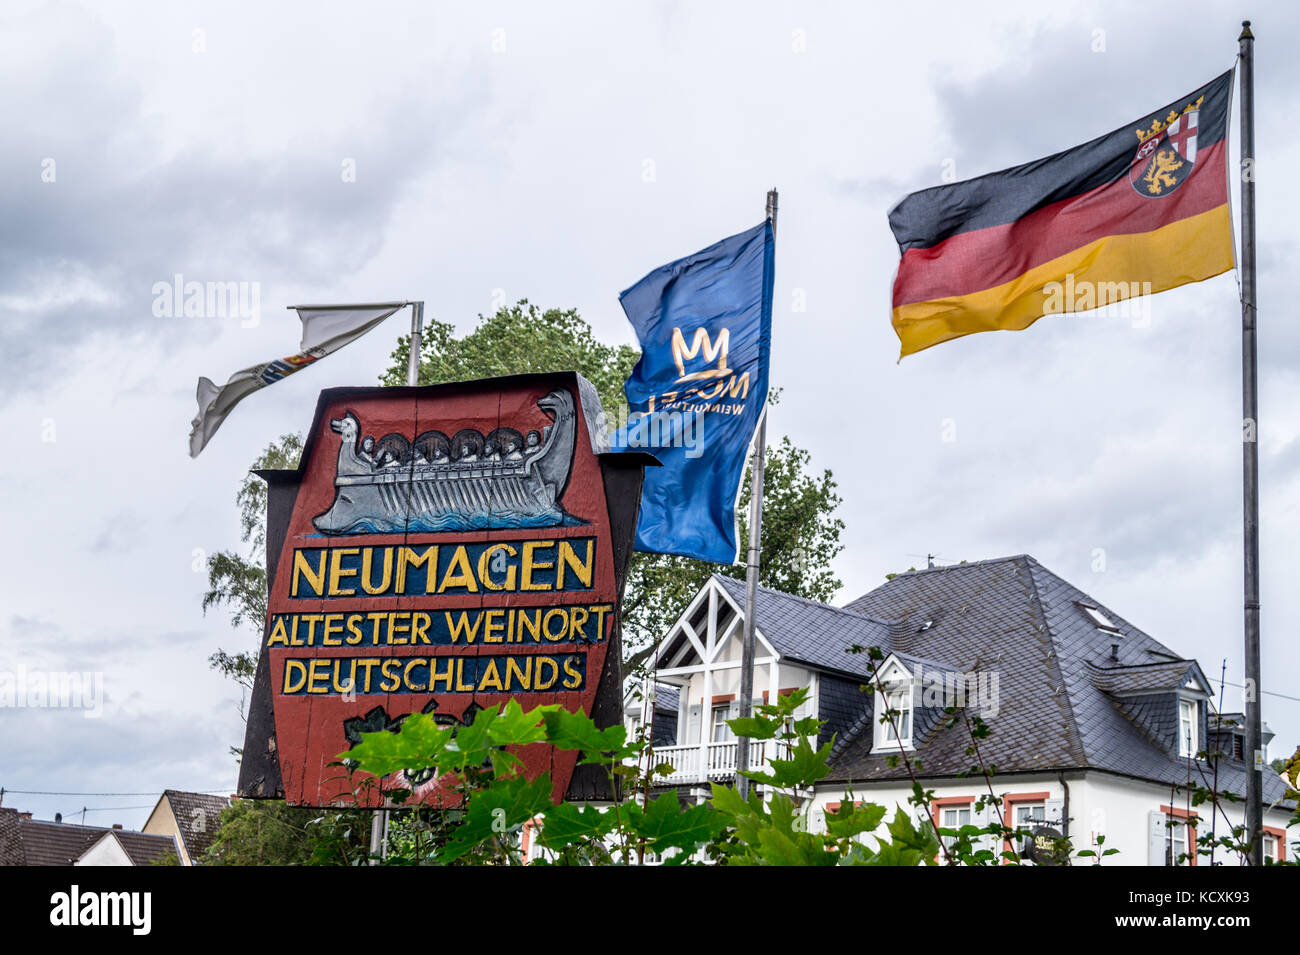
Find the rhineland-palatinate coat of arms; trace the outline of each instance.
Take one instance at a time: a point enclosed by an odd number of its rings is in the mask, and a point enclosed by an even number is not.
[[[1189,177],[1196,162],[1198,116],[1203,97],[1187,105],[1182,112],[1171,110],[1164,119],[1156,118],[1150,127],[1136,129],[1140,144],[1130,168],[1129,179],[1136,191],[1146,198],[1160,198],[1170,195]]]

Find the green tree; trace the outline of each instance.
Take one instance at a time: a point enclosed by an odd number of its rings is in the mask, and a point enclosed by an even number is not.
[[[203,857],[202,865],[350,865],[366,862],[369,834],[370,814],[364,811],[321,811],[313,809],[288,807],[282,800],[236,800],[220,814],[216,836]]]
[[[240,512],[241,536],[248,549],[247,556],[235,551],[219,551],[208,558],[208,589],[201,603],[204,613],[215,607],[228,610],[233,628],[238,631],[248,628],[260,637],[265,623],[267,607],[265,549],[267,486],[253,471],[265,469],[285,469],[297,467],[303,446],[302,436],[287,433],[267,447],[255,461],[242,482],[235,499]],[[254,648],[233,651],[220,649],[209,657],[209,665],[251,690],[259,652]]]
[[[540,309],[524,300],[513,306],[500,308],[490,319],[480,315],[476,329],[458,339],[452,325],[435,320],[428,321],[421,337],[419,383],[425,385],[508,375],[568,370],[580,371],[596,388],[607,412],[626,406],[622,388],[641,352],[628,345],[610,346],[599,342],[576,310]],[[407,384],[410,336],[400,337],[389,368],[381,377],[381,384],[395,386]]]

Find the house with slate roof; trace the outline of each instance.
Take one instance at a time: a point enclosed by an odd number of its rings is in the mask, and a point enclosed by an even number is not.
[[[124,830],[122,826],[101,827],[69,824],[58,817],[53,821],[35,820],[30,814],[0,807],[0,865],[150,865],[165,861],[187,865],[198,864],[217,833],[220,811],[230,804],[226,797],[172,790],[165,790],[141,831]]]
[[[175,837],[179,850],[179,860],[183,866],[201,863],[205,852],[212,843],[218,830],[220,812],[231,804],[228,798],[216,795],[170,790],[165,790],[144,825],[143,832],[157,833]]]
[[[99,827],[32,819],[31,814],[0,807],[0,866],[152,865],[178,856],[179,845],[172,836],[124,830],[121,826]]]
[[[1183,657],[1026,555],[903,573],[840,608],[760,587],[757,604],[754,704],[805,687],[810,697],[798,714],[824,720],[821,743],[832,743],[831,772],[811,793],[810,827],[824,827],[825,813],[850,798],[906,808],[911,786],[899,752],[921,762],[920,778],[935,794],[932,820],[942,828],[1002,821],[1003,825],[1068,836],[1076,851],[1098,845],[1119,850],[1106,864],[1174,865],[1212,824],[1219,835],[1242,823],[1242,803],[1192,806],[1194,784],[1244,796],[1246,772],[1242,715],[1215,712],[1213,689],[1197,661]],[[656,758],[674,767],[666,782],[686,798],[705,798],[709,783],[735,780],[736,742],[726,722],[738,714],[744,582],[714,574],[659,642],[649,661],[655,692],[627,701],[626,716],[632,730],[651,720]],[[1277,774],[1264,770],[1266,856],[1278,859],[1289,853],[1287,826],[1296,808]],[[989,790],[983,776],[963,776],[972,764],[967,722],[945,716],[947,706],[986,722],[991,733],[979,743],[983,765],[994,768],[992,785],[1002,807],[980,807]],[[751,743],[751,764],[761,765],[773,743]],[[1183,864],[1206,864],[1193,853]],[[1217,862],[1236,862],[1220,849]],[[861,651],[878,647],[882,660]]]

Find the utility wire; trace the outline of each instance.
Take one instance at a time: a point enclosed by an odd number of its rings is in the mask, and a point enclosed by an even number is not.
[[[1261,690],[1262,694],[1276,697],[1296,702],[1300,702],[1300,697],[1293,696],[1266,690]],[[1226,680],[1226,685],[1244,689],[1243,685],[1234,683]]]
[[[108,792],[65,792],[43,791],[26,791],[2,787],[5,794],[35,795],[48,796],[80,796],[103,797],[132,797],[161,796],[163,791],[149,792],[116,793]],[[177,790],[179,791],[218,795],[230,793],[230,786],[225,788],[205,790]]]
[[[85,812],[118,811],[123,811],[147,808],[153,808],[153,803],[148,805],[126,806],[102,807],[85,807],[79,810],[73,810],[73,814]],[[65,817],[70,813],[60,813]]]

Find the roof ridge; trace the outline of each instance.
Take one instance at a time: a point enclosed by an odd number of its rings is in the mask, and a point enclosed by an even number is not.
[[[1157,667],[1170,667],[1196,664],[1195,660],[1191,658],[1181,658],[1173,660],[1156,661],[1149,663],[1118,664],[1114,666],[1102,666],[1086,659],[1082,662],[1089,667],[1104,672],[1110,672]]]
[[[1054,632],[1043,608],[1041,595],[1035,569],[1052,573],[1031,557],[1024,555],[1020,558],[1027,571],[1026,585],[1032,611],[1046,635],[1050,650],[1048,663],[1059,680],[1070,732],[1070,746],[1073,756],[1082,765],[1088,765],[1089,756],[1079,724],[1079,717],[1075,710],[1074,699],[1061,663]]]
[[[856,610],[852,609],[853,605],[863,602],[882,589],[888,587],[896,581],[901,579],[960,570],[978,568],[1001,563],[1028,561],[1036,564],[1037,560],[1030,555],[1024,553],[972,561],[964,561],[947,565],[908,570],[887,577],[885,581],[849,601],[845,608],[849,612],[865,616]]]
[[[935,566],[899,572],[896,577],[925,574],[965,568],[969,568],[1004,562],[1025,560],[1036,561],[1032,556],[1026,553],[1017,554],[971,561],[965,560],[942,566]]]
[[[20,818],[20,821],[26,824],[43,825],[54,827],[58,827],[62,830],[79,829],[91,831],[113,831],[111,827],[97,826],[43,819],[29,818]]]
[[[893,619],[879,618],[844,607],[838,607],[833,604],[759,584],[758,588],[769,593],[816,607],[820,609],[828,610],[848,615],[854,618],[884,625],[892,625],[899,622]],[[738,586],[745,586],[745,582],[715,571],[710,575],[722,581],[729,581]]]

